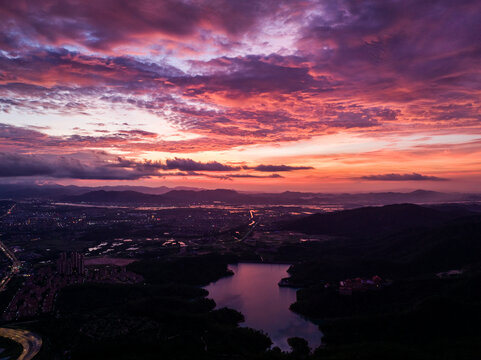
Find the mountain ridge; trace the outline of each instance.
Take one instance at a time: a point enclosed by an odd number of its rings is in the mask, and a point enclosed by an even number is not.
[[[17,200],[32,199],[75,202],[91,202],[150,203],[167,203],[171,204],[180,203],[209,203],[220,202],[236,204],[268,204],[277,205],[288,204],[309,205],[332,204],[342,204],[344,208],[353,208],[363,206],[408,203],[422,204],[427,203],[441,203],[469,201],[481,201],[481,194],[445,193],[427,190],[417,190],[410,192],[332,193],[325,193],[286,191],[281,193],[250,193],[227,189],[217,189],[211,190],[199,188],[179,187],[171,188],[163,186],[158,187],[128,186],[82,187],[73,185],[65,186],[55,184],[49,185],[0,184],[0,198]],[[102,190],[102,193],[95,193]]]

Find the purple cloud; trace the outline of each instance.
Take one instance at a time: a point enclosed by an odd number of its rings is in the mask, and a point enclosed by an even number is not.
[[[176,176],[191,177],[205,177],[221,179],[244,178],[282,178],[279,174],[260,175],[242,172],[243,173],[215,175],[209,172],[217,172],[240,171],[240,167],[229,166],[215,161],[202,163],[187,159],[169,159],[164,162],[145,161],[141,162],[120,158],[115,158],[107,153],[75,154],[71,156],[58,156],[50,154],[36,155],[9,153],[2,152],[0,156],[0,178],[25,177],[39,177],[104,180],[137,180],[142,178]],[[165,170],[179,170],[175,172],[165,172]]]
[[[261,165],[263,164],[253,167],[247,167],[247,168],[262,172],[286,172],[300,170],[308,170],[313,169],[313,167],[305,166],[299,166],[277,165]]]
[[[265,18],[272,18],[279,12],[284,10],[283,5],[289,3],[284,0],[268,0],[261,2],[254,0],[235,1],[223,0],[211,0],[189,1],[167,0],[160,1],[140,0],[133,3],[127,1],[99,0],[92,3],[78,0],[50,1],[46,0],[26,1],[21,0],[13,2],[3,1],[0,15],[1,45],[12,49],[40,44],[45,46],[72,45],[87,47],[92,50],[108,52],[119,46],[136,46],[139,42],[144,46],[151,46],[157,42],[173,43],[185,43],[187,47],[190,40],[207,40],[219,44],[234,40],[244,34],[255,31]]]
[[[239,167],[230,166],[214,161],[209,162],[205,163],[195,161],[191,159],[173,158],[175,159],[167,159],[164,165],[160,165],[164,169],[177,169],[183,171],[226,171],[239,170]]]
[[[393,173],[389,174],[370,175],[361,177],[362,180],[379,181],[446,181],[450,179],[448,179],[434,176],[430,176],[424,175],[418,173],[404,174],[400,174]]]
[[[114,168],[107,163],[97,165],[93,164],[87,164],[77,159],[64,157],[53,157],[30,155],[24,155],[8,153],[0,153],[0,177],[29,177],[34,176],[58,178],[92,179],[103,180],[136,180],[142,178],[149,177],[157,173],[150,171],[140,171],[136,169],[126,169]]]

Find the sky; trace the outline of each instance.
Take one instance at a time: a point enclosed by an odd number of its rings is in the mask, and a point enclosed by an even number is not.
[[[188,186],[274,192],[287,190],[328,192],[405,191],[420,189],[479,192],[481,169],[481,6],[480,0],[183,0],[14,0],[0,0],[0,182],[28,182],[88,185]]]

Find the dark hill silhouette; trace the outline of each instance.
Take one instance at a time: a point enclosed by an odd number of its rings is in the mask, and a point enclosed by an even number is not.
[[[167,193],[162,196],[164,200],[180,201],[185,202],[209,202],[213,201],[230,202],[236,202],[245,198],[249,198],[251,196],[240,194],[233,190],[217,189],[215,190],[204,190],[200,191],[180,190],[174,190]]]
[[[481,216],[479,215],[470,216],[452,220],[445,224],[421,231],[407,231],[387,236],[377,241],[378,246],[372,249],[372,256],[375,257],[394,260],[409,263],[419,271],[440,271],[444,269],[450,269],[459,268],[480,261],[479,256],[481,249]]]
[[[132,191],[145,194],[159,195],[174,190],[202,190],[198,188],[184,187],[181,186],[172,188],[164,186],[155,187],[137,186],[110,186],[88,187],[83,187],[71,185],[65,186],[54,184],[39,185],[33,184],[0,184],[0,198],[13,199],[28,199],[33,198],[37,199],[60,200],[68,196],[76,196],[101,190],[122,192],[123,191]]]
[[[396,204],[379,207],[367,207],[349,210],[340,211],[329,213],[321,213],[312,215],[284,224],[284,229],[294,230],[311,234],[320,234],[350,236],[370,236],[405,230],[411,228],[427,228],[442,224],[447,221],[455,218],[459,215],[448,212],[411,204]]]
[[[99,190],[85,193],[80,195],[64,197],[62,200],[72,202],[106,203],[149,203],[159,199],[160,195],[156,195],[146,194],[138,192],[132,191],[111,191]]]
[[[232,190],[220,190],[202,190],[198,191],[190,190],[173,190],[161,195],[146,194],[133,191],[107,191],[103,190],[88,192],[84,194],[73,196],[67,196],[62,199],[63,201],[74,202],[101,203],[128,203],[137,204],[141,203],[156,204],[170,204],[174,205],[178,204],[205,203],[223,202],[230,203],[249,202],[250,195],[240,194]]]

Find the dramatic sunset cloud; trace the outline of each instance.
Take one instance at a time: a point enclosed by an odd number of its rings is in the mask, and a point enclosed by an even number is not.
[[[229,187],[245,189],[332,191],[419,188],[477,191],[481,178],[481,7],[480,1],[312,0],[293,1],[173,0],[154,1],[0,0],[0,178],[23,180],[61,179],[65,183],[117,181],[158,185],[189,184],[213,188],[226,179]]]

